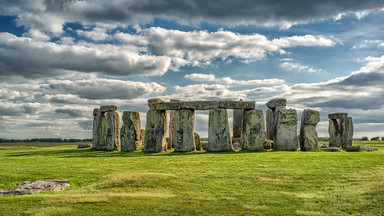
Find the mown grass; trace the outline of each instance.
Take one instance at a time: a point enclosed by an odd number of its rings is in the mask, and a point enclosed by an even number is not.
[[[0,215],[384,215],[384,142],[377,142],[363,142],[380,149],[374,152],[258,152],[241,151],[237,152],[209,153],[204,152],[178,153],[171,152],[155,153],[131,152],[133,153],[95,151],[88,149],[76,149],[76,145],[37,148],[17,147],[4,148],[0,150],[0,189],[14,187],[18,182],[31,180],[52,178],[67,179],[71,185],[69,190],[58,192],[50,192],[31,195],[0,197]]]

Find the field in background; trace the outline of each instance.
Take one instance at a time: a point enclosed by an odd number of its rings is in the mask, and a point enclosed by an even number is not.
[[[214,153],[199,152],[183,153],[166,152],[162,153],[152,153],[134,152],[130,153],[95,151],[88,149],[76,149],[78,143],[59,144],[45,143],[36,143],[34,147],[21,143],[10,146],[0,145],[0,189],[14,187],[18,182],[42,179],[67,179],[71,185],[70,190],[21,196],[0,196],[0,215],[180,215],[347,215],[384,215],[384,141],[360,141],[353,144],[367,144],[380,150],[373,152],[251,152],[247,151]]]

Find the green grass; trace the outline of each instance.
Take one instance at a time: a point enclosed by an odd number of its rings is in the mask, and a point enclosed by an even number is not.
[[[67,179],[71,185],[70,189],[59,192],[49,192],[31,195],[0,197],[0,215],[384,215],[384,142],[363,142],[379,149],[379,151],[371,152],[279,152],[275,151],[263,152],[251,152],[247,151],[216,153],[197,152],[187,153],[152,153],[134,152],[130,153],[95,151],[88,149],[77,149],[77,144],[63,146],[31,148],[27,147],[0,147],[0,189],[14,187],[18,182],[52,178]]]

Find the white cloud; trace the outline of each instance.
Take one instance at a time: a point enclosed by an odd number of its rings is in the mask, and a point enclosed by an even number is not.
[[[194,74],[185,75],[185,78],[195,81],[202,82],[215,82],[219,84],[230,85],[244,85],[242,86],[251,85],[274,85],[283,84],[285,80],[279,79],[267,79],[247,80],[235,80],[229,77],[220,78],[216,78],[214,74],[204,74],[192,73]]]
[[[284,62],[280,64],[280,68],[281,67],[284,69],[292,71],[305,72],[312,73],[317,72],[321,72],[324,70],[320,69],[315,69],[306,65],[303,65],[299,63],[295,62]]]

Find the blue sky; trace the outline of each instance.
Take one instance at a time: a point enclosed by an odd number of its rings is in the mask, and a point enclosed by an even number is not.
[[[41,0],[31,1],[0,0],[0,125],[0,138],[31,138],[40,137],[91,138],[92,109],[101,105],[115,104],[119,107],[118,111],[133,110],[140,112],[142,126],[144,129],[148,98],[158,97],[167,100],[173,99],[190,100],[254,100],[259,108],[265,110],[265,102],[275,98],[287,98],[289,108],[297,109],[299,116],[305,108],[317,109],[321,114],[321,121],[318,125],[319,136],[328,136],[328,113],[347,112],[354,119],[355,137],[370,136],[384,136],[384,84],[384,0],[348,1],[261,0],[257,1],[202,1],[198,0],[182,1],[165,0],[161,1],[118,0],[112,1]],[[208,112],[197,112],[195,130],[203,136],[207,136]]]

